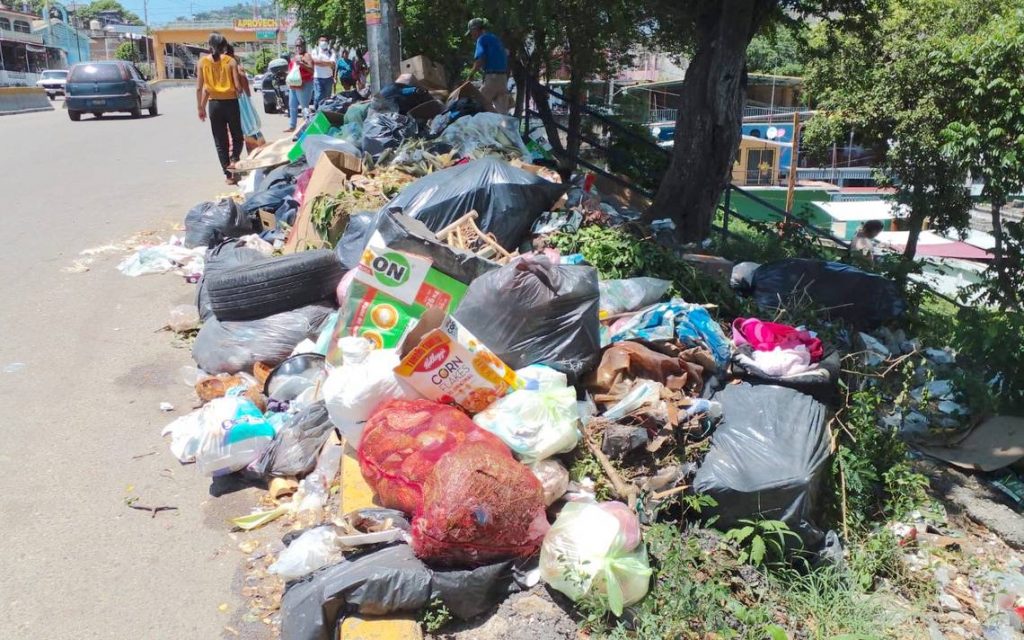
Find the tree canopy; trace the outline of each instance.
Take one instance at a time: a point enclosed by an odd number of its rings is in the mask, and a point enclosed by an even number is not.
[[[116,0],[94,0],[88,4],[76,8],[75,15],[82,20],[83,25],[88,26],[89,21],[93,19],[97,19],[100,13],[110,11],[118,13],[125,24],[134,25],[142,25],[143,21],[139,16],[128,10]]]
[[[917,240],[926,219],[935,229],[965,228],[969,222],[970,200],[965,184],[968,173],[961,159],[950,152],[942,131],[963,114],[961,71],[949,63],[956,44],[984,29],[1000,2],[981,0],[894,0],[873,3],[879,19],[877,28],[866,30],[842,30],[823,22],[812,37],[812,53],[805,86],[820,113],[805,128],[805,143],[811,148],[831,145],[853,129],[864,143],[874,148],[884,180],[897,188],[897,202],[910,206],[909,236],[904,255],[908,260],[915,255]]]

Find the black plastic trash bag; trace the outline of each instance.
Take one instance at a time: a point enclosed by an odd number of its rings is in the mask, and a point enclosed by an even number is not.
[[[261,455],[259,459],[248,467],[250,471],[262,478],[277,477],[303,477],[313,470],[316,464],[318,453],[334,428],[330,420],[324,401],[321,400],[304,408],[297,413],[291,416],[275,437],[271,444]]]
[[[271,188],[282,183],[295,184],[299,176],[310,167],[304,157],[294,162],[289,164],[276,167],[268,172],[257,181],[254,187],[254,191],[260,191]]]
[[[807,550],[817,550],[825,536],[817,522],[822,510],[821,495],[828,467],[830,442],[826,425],[826,408],[811,397],[789,388],[770,385],[756,386],[742,383],[728,386],[713,397],[722,405],[723,416],[713,436],[710,448],[694,479],[694,490],[712,496],[719,503],[712,511],[720,517],[715,525],[723,530],[739,525],[741,520],[773,519],[783,521],[800,536]]]
[[[197,286],[197,306],[200,319],[204,321],[213,316],[213,312],[206,286],[207,278],[236,267],[265,259],[262,253],[236,240],[226,240],[206,251],[204,273]]]
[[[553,265],[545,257],[525,257],[484,275],[472,282],[454,316],[479,340],[514,370],[539,362],[563,372],[573,381],[595,367],[600,359],[599,291],[597,270],[592,267],[576,265]]]
[[[336,253],[343,267],[347,270],[355,269],[360,262],[362,254],[375,228],[376,213],[372,212],[363,211],[350,215],[346,227],[335,248]]]
[[[829,351],[817,364],[816,368],[803,373],[784,377],[776,377],[767,374],[751,364],[749,360],[741,358],[741,354],[751,356],[751,349],[749,345],[738,347],[733,362],[733,371],[752,384],[771,384],[791,388],[811,396],[817,400],[829,405],[834,405],[839,401],[838,384],[841,362],[840,353],[836,350]]]
[[[765,264],[756,269],[752,277],[752,293],[757,304],[764,309],[775,310],[806,294],[827,318],[844,320],[858,330],[872,330],[885,322],[902,314],[908,308],[896,283],[883,277],[845,264],[818,260],[792,258]]]
[[[504,562],[471,570],[432,571],[415,556],[408,544],[399,544],[353,558],[350,556],[338,564],[320,570],[300,581],[290,584],[281,601],[281,640],[334,640],[338,623],[347,615],[384,615],[422,610],[433,598],[439,598],[453,614],[463,619],[469,619],[489,609],[514,590],[511,562]]]
[[[191,248],[212,245],[226,238],[235,238],[257,232],[261,228],[255,216],[249,215],[239,208],[233,199],[225,198],[217,202],[203,202],[192,208],[185,217],[185,246]]]
[[[375,158],[381,154],[384,150],[397,147],[408,138],[416,137],[418,126],[416,121],[404,115],[392,113],[377,113],[366,118],[363,127],[362,150]]]
[[[533,223],[543,212],[549,210],[565,190],[565,185],[553,183],[496,158],[483,158],[435,172],[417,180],[403,189],[383,210],[400,208],[403,214],[421,221],[432,231],[437,232],[473,210],[478,213],[477,226],[486,233],[491,233],[504,248],[514,251],[528,234]]]
[[[452,248],[440,242],[433,233],[419,221],[399,213],[383,210],[375,214],[358,214],[351,218],[345,231],[336,248],[336,252],[346,270],[356,267],[367,244],[374,233],[379,233],[382,240],[390,249],[403,251],[430,258],[433,268],[467,285],[483,274],[498,268],[498,264],[467,251]]]
[[[399,113],[404,115],[417,106],[423,103],[431,101],[433,97],[428,91],[420,87],[398,83],[393,83],[382,88],[380,92],[380,97],[395,104]]]
[[[202,326],[192,347],[192,355],[199,368],[211,374],[226,373],[250,372],[258,361],[274,367],[289,356],[297,344],[307,338],[316,338],[321,326],[334,308],[324,304],[316,304],[250,321],[220,321],[211,316]]]
[[[297,185],[293,182],[287,182],[281,181],[263,190],[250,194],[242,204],[241,209],[246,213],[254,217],[258,215],[260,210],[275,212],[285,201],[293,196]]]

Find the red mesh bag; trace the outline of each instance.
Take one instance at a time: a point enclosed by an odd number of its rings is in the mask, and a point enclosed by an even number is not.
[[[422,486],[422,506],[412,524],[412,546],[417,557],[441,565],[480,565],[515,557],[528,557],[538,549],[549,527],[546,517],[542,486],[530,470],[507,454],[485,444],[464,444],[441,458]]]
[[[382,506],[401,510],[410,515],[416,514],[422,504],[422,485],[441,457],[462,445],[477,443],[514,462],[508,447],[498,438],[474,424],[470,418],[456,408],[427,400],[394,400],[378,408],[366,423],[359,446],[358,455],[362,475],[376,493]]]

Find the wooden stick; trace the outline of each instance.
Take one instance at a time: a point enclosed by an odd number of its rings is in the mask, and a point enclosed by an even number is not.
[[[637,491],[635,487],[625,482],[609,459],[591,438],[591,433],[589,430],[585,439],[588,448],[601,465],[612,486],[613,490],[620,499],[625,500],[630,508],[635,508],[637,496]]]
[[[682,485],[666,490],[660,492],[656,492],[651,494],[651,498],[655,500],[660,500],[676,494],[682,492],[690,487],[690,485]]]

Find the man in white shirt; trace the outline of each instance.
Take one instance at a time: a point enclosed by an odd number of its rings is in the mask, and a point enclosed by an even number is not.
[[[320,36],[318,46],[313,50],[312,55],[314,66],[314,105],[319,106],[321,102],[333,94],[334,76],[337,67],[336,54],[331,48],[326,36]]]

